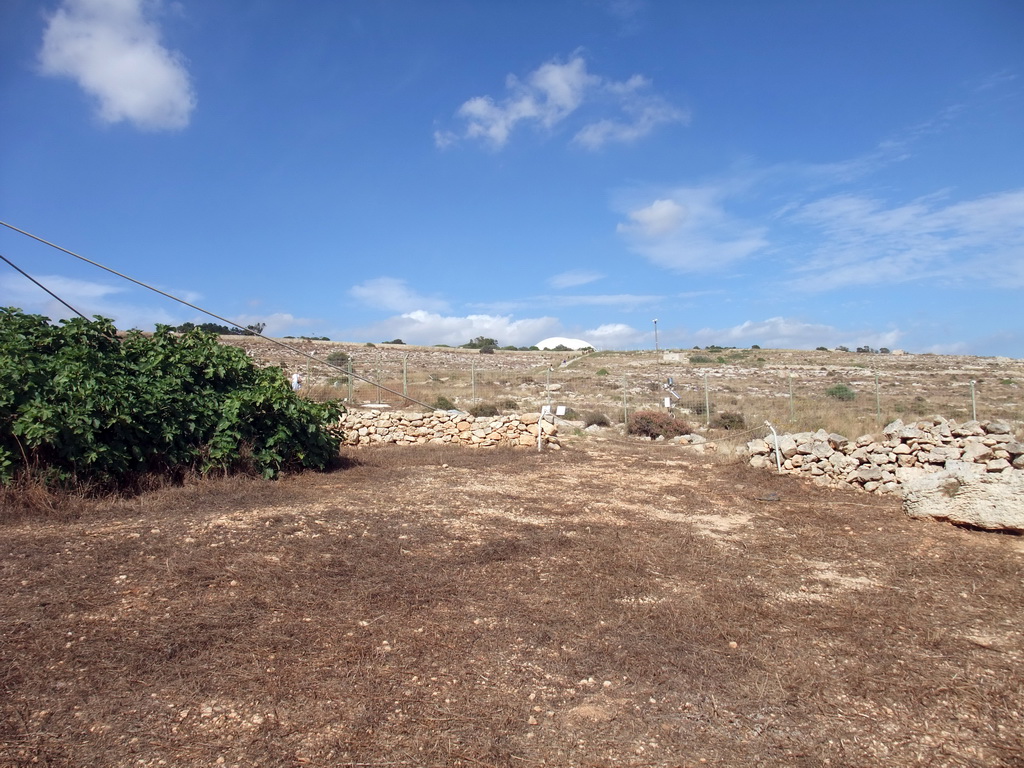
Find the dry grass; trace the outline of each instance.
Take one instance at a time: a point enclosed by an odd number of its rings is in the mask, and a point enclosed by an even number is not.
[[[557,453],[440,449],[380,449],[351,454],[348,470],[267,483],[243,478],[163,489],[133,499],[83,502],[75,516],[23,515],[0,525],[0,765],[7,766],[638,766],[1024,766],[1024,687],[1019,606],[1024,603],[1022,540],[907,520],[892,500],[812,488],[735,464],[710,464],[665,444],[585,440]]]

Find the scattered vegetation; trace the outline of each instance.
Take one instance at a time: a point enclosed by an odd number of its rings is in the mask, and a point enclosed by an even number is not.
[[[456,406],[448,397],[441,395],[437,396],[432,405],[435,410],[457,410]]]
[[[488,347],[496,348],[500,345],[497,340],[488,337],[478,336],[461,346],[464,348],[471,349],[480,349]]]
[[[677,418],[666,412],[660,411],[638,411],[630,414],[627,429],[628,434],[652,438],[662,437],[669,438],[691,433],[692,429],[686,421]]]
[[[856,397],[856,391],[847,385],[840,383],[829,388],[825,391],[825,395],[830,398],[842,401],[853,401]]]
[[[326,361],[331,364],[336,366],[343,367],[349,363],[350,358],[347,352],[343,350],[334,350],[326,357]]]
[[[588,427],[592,426],[607,427],[611,427],[611,422],[607,415],[598,411],[588,411],[583,414],[584,427]]]
[[[473,405],[469,410],[469,414],[475,417],[491,417],[500,415],[500,410],[496,404],[492,403],[479,403]]]
[[[742,413],[731,411],[725,411],[718,414],[712,419],[711,424],[713,428],[725,430],[742,430],[746,428],[746,424],[745,419]]]

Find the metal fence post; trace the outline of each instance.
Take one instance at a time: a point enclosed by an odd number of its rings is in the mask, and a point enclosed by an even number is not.
[[[347,384],[348,391],[347,402],[352,403],[353,401],[353,389],[354,385],[353,372],[353,360],[350,356],[347,362],[348,379]]]
[[[710,402],[709,397],[708,374],[704,373],[704,378],[705,412],[706,422],[706,426],[710,426]]]
[[[628,411],[627,388],[627,377],[624,373],[622,381],[623,401],[623,422],[628,434]]]
[[[875,375],[875,384],[876,406],[876,424],[881,424],[880,390],[879,379],[879,374],[876,370]]]
[[[794,374],[790,373],[789,378],[790,423],[795,423],[795,405],[793,389]]]
[[[972,415],[972,420],[977,420],[976,405],[976,396],[975,389],[976,381],[971,379],[970,383],[971,393]]]

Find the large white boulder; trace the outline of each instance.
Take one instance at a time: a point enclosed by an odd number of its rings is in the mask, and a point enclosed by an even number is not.
[[[904,511],[913,518],[932,518],[986,529],[1024,532],[1024,473],[1012,471],[1000,473],[965,471],[955,466],[946,470],[903,479]]]

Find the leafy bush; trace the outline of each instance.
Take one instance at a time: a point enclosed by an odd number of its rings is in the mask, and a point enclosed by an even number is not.
[[[665,412],[657,411],[638,411],[631,414],[627,426],[627,433],[651,438],[662,437],[669,438],[691,433],[691,429],[688,423]]]
[[[444,396],[438,396],[432,405],[435,410],[441,410],[445,411],[452,410],[457,410],[457,408],[451,400]]]
[[[584,425],[587,427],[591,426],[610,427],[611,422],[606,414],[595,411],[589,411],[584,413],[583,417]]]
[[[342,434],[334,425],[345,410],[339,404],[317,404],[294,395],[280,368],[256,368],[242,349],[220,345],[216,337],[196,329],[179,335],[162,325],[151,337],[133,330],[121,338],[110,320],[97,317],[93,322],[77,318],[52,326],[46,317],[0,308],[0,483],[9,484],[18,476],[29,472],[51,486],[125,488],[150,473],[179,476],[187,472],[258,472],[269,478],[286,469],[325,468],[336,462]]]
[[[336,366],[343,367],[347,365],[350,359],[348,353],[343,350],[334,350],[326,358],[326,362]]]
[[[491,347],[496,348],[500,346],[498,341],[489,337],[478,336],[473,339],[462,346],[462,348],[475,349],[481,349],[487,347]]]
[[[718,414],[712,419],[711,426],[714,428],[726,430],[742,430],[746,426],[744,417],[741,413],[737,412],[726,411]]]
[[[825,395],[831,398],[842,401],[850,401],[854,400],[857,392],[845,384],[837,384],[826,390]]]
[[[490,417],[499,415],[499,409],[494,403],[479,403],[472,406],[469,410],[470,415],[477,417]]]
[[[595,375],[600,376],[605,376],[609,375],[609,371],[605,368],[600,368],[600,369],[596,371]]]
[[[479,348],[479,352],[482,354],[494,354],[496,347],[489,345]]]
[[[709,364],[714,362],[710,357],[703,355],[693,355],[688,357],[690,364]]]

